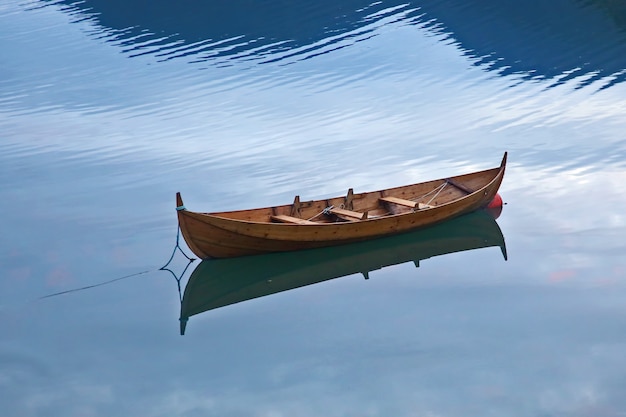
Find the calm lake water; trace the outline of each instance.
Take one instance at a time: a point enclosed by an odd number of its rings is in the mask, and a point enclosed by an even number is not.
[[[0,272],[0,404],[3,416],[46,416],[624,416],[626,408],[626,86],[626,5],[612,0],[490,0],[226,2],[86,0],[48,1],[0,1]],[[386,241],[370,246],[257,261],[191,264],[177,251],[169,267],[180,279],[181,293],[192,274],[250,284],[262,295],[317,281],[321,282],[192,315],[180,336],[181,296],[173,273],[158,270],[169,260],[177,238],[174,192],[181,191],[188,209],[208,212],[289,203],[295,194],[311,199],[390,187],[497,166],[505,150],[510,160],[500,193],[507,204],[498,219],[469,220],[403,241]],[[334,266],[321,272],[315,266],[327,262]]]

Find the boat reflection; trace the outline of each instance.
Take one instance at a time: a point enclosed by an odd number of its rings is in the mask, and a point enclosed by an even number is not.
[[[495,219],[499,213],[480,210],[429,228],[391,237],[342,246],[294,252],[202,261],[192,273],[187,283],[181,300],[180,327],[181,336],[185,333],[187,322],[190,317],[204,312],[244,301],[361,272],[367,280],[369,272],[385,267],[412,261],[418,266],[421,260],[435,256],[488,247],[499,247],[506,261],[507,257],[504,237]]]

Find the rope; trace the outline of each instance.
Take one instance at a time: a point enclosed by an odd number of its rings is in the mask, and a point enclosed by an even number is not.
[[[184,252],[180,246],[180,227],[178,227],[176,241],[176,245],[169,259],[165,265],[158,269],[159,270],[167,271],[171,273],[177,281],[179,293],[179,296],[182,300],[180,281],[189,267],[196,259],[190,257]],[[122,280],[156,271],[154,270],[146,270],[132,274],[109,280],[95,284],[73,289],[63,291],[39,297],[39,299],[44,299],[94,288],[113,283]],[[187,265],[178,278],[175,273],[168,268],[167,268],[172,261],[177,250],[181,252],[189,261]]]
[[[39,297],[39,299],[43,299],[61,295],[70,293],[80,291],[97,287],[112,283],[118,281],[140,275],[148,273],[153,271],[148,270],[128,275],[114,279],[103,282],[96,284],[82,287],[74,289],[67,290]]]
[[[322,210],[321,212],[306,220],[311,221],[317,218],[322,215],[329,215],[331,214],[331,210],[335,207],[332,205],[331,205]]]
[[[439,191],[425,204],[430,204],[440,193],[446,186],[447,184],[447,182],[445,182],[439,187]]]
[[[158,269],[161,270],[165,270],[168,265],[170,264],[173,259],[176,252],[178,250],[191,262],[195,260],[194,258],[190,258],[182,249],[179,244],[180,240],[180,224],[177,228],[177,232],[176,243],[175,247],[169,259],[164,266]]]
[[[425,198],[431,194],[436,192],[436,194],[425,204],[430,204],[440,193],[446,186],[448,182],[443,183],[427,193],[417,198],[410,199],[410,201],[416,201],[416,202]]]

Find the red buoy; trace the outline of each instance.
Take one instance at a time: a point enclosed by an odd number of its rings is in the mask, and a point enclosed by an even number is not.
[[[491,216],[495,219],[497,219],[500,215],[502,211],[503,207],[503,201],[500,195],[496,194],[494,198],[492,200],[485,208],[486,211],[491,214]]]
[[[503,205],[503,201],[500,195],[498,194],[496,194],[492,201],[487,205],[487,208],[501,208]]]

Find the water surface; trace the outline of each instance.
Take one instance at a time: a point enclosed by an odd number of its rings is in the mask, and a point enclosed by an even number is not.
[[[469,2],[456,0],[397,2],[238,2],[215,6],[187,2],[53,1],[5,1],[0,8],[0,208],[2,281],[0,295],[0,401],[8,416],[244,415],[419,416],[511,415],[618,416],[624,410],[625,236],[626,122],[626,10],[618,2],[589,0]],[[501,194],[507,204],[497,222],[506,242],[508,261],[495,246],[453,253],[373,270],[366,281],[357,273],[205,312],[190,319],[185,337],[179,335],[180,296],[175,278],[159,269],[169,258],[176,240],[175,191],[181,191],[188,209],[212,211],[284,204],[298,194],[305,200],[382,188],[494,167],[508,150],[509,163]],[[182,273],[187,260],[177,252],[171,269]],[[183,289],[195,262],[180,281]]]

